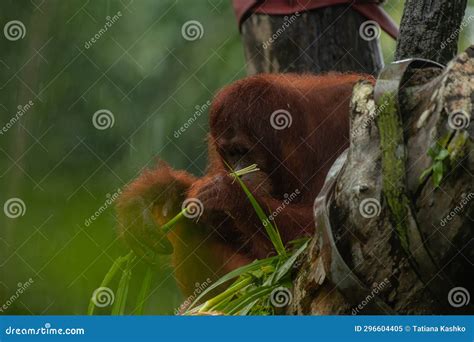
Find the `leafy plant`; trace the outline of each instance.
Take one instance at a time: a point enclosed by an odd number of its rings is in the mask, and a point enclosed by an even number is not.
[[[229,273],[215,282],[196,298],[190,306],[185,314],[191,315],[200,314],[207,314],[215,312],[230,315],[246,315],[250,313],[264,315],[273,314],[274,309],[269,299],[271,292],[280,287],[287,287],[291,280],[291,272],[298,258],[308,246],[307,239],[303,244],[287,252],[283,255],[279,254],[275,256],[255,261],[252,263],[239,268]],[[235,279],[234,283],[223,292],[206,301],[205,303],[198,305],[201,300],[219,286],[228,282]]]
[[[241,170],[237,172],[233,171],[229,164],[224,161],[229,169],[232,171],[231,173],[239,183],[246,195],[262,223],[275,249],[279,255],[285,255],[286,253],[285,249],[278,230],[274,227],[253,195],[245,184],[240,178],[241,175],[246,173],[242,173]],[[256,170],[256,163],[249,167],[255,166],[252,170]]]
[[[262,315],[273,314],[274,310],[269,297],[273,291],[282,286],[286,287],[291,281],[291,272],[298,258],[304,251],[308,244],[307,240],[293,243],[296,248],[286,251],[277,228],[272,224],[251,192],[236,172],[232,172],[252,205],[267,233],[277,253],[276,256],[255,261],[249,265],[244,266],[231,272],[217,281],[198,296],[190,306],[185,314],[206,314],[216,312],[229,315],[239,315],[258,314]],[[233,284],[223,292],[208,300],[203,304],[196,306],[203,298],[216,288],[232,279],[236,279]]]
[[[432,174],[433,186],[438,187],[440,185],[444,175],[448,168],[449,164],[449,151],[437,142],[434,146],[429,149],[427,154],[430,156],[433,162],[431,166],[425,170],[423,172],[420,176],[420,182],[424,182],[429,175]]]
[[[113,315],[124,315],[129,292],[129,285],[132,278],[132,272],[133,264],[136,258],[136,257],[131,250],[127,255],[118,257],[106,274],[100,286],[101,287],[110,287],[111,282],[119,273],[121,270],[121,275],[114,298],[114,302],[111,313]],[[139,315],[143,314],[143,308],[147,298],[151,286],[152,276],[152,269],[148,266],[139,294],[135,312]],[[94,298],[92,297],[90,301],[87,314],[93,316],[95,307]]]
[[[149,291],[151,286],[153,273],[152,268],[148,267],[140,290],[137,303],[136,312],[139,315],[143,315],[144,306],[147,299],[149,295]]]
[[[271,293],[281,287],[287,288],[291,286],[291,274],[300,255],[304,252],[308,245],[308,239],[299,239],[289,243],[289,247],[285,248],[278,230],[267,217],[263,209],[240,177],[245,174],[259,170],[255,163],[243,169],[229,173],[240,185],[258,216],[276,252],[277,255],[255,261],[230,272],[216,281],[202,292],[190,305],[184,315],[193,315],[221,314],[230,315],[270,315],[276,313],[270,297]],[[128,295],[128,287],[132,276],[131,269],[134,260],[133,251],[129,254],[116,260],[102,282],[101,286],[107,286],[122,267],[122,274],[119,282],[114,305],[112,309],[112,314],[123,315]],[[136,310],[137,314],[142,314],[152,280],[152,270],[148,268],[139,295]],[[170,232],[176,223],[185,218],[186,207],[182,211],[160,228],[164,234]],[[231,285],[222,292],[200,304],[203,299],[209,295],[217,288],[232,281]],[[94,304],[91,299],[88,312],[90,316],[94,311]]]
[[[132,273],[131,271],[132,265],[133,260],[134,262],[135,256],[129,257],[122,272],[122,274],[119,282],[113,307],[112,308],[112,315],[124,315],[128,294],[129,284],[131,279]]]

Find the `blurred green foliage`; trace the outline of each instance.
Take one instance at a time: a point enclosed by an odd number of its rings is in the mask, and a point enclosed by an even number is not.
[[[6,125],[19,109],[32,101],[33,105],[7,131],[0,134],[0,204],[13,197],[21,198],[27,208],[24,215],[15,219],[0,215],[0,306],[16,293],[18,286],[32,278],[34,283],[0,314],[85,314],[91,294],[99,285],[106,271],[117,256],[126,254],[127,250],[115,235],[115,211],[110,205],[90,225],[86,222],[110,197],[138,174],[143,167],[152,166],[159,157],[177,168],[182,168],[198,175],[203,174],[206,163],[207,114],[203,114],[178,139],[172,134],[191,117],[198,107],[210,100],[217,89],[245,75],[244,57],[238,30],[230,2],[226,0],[191,1],[117,0],[88,1],[84,0],[2,0],[0,7],[0,22],[3,28],[8,21],[19,20],[25,25],[25,38],[12,41],[0,35],[0,126]],[[148,314],[171,314],[182,300],[165,259],[162,267],[158,267],[153,280],[152,297],[144,311]],[[203,26],[203,38],[193,41],[184,40],[180,29],[188,20],[198,20]],[[96,129],[92,122],[93,113],[105,108],[113,114],[114,126],[104,130]],[[403,1],[388,1],[385,7],[397,22],[401,17]],[[391,61],[395,43],[383,33],[382,46],[386,62]],[[134,270],[135,275],[130,291],[137,291],[145,268],[140,263]],[[461,34],[460,49],[464,49],[472,39],[473,30],[470,24]],[[101,34],[104,27],[115,14],[118,18]],[[470,0],[467,16],[473,13],[474,0]],[[98,39],[91,44],[91,38],[97,35]]]

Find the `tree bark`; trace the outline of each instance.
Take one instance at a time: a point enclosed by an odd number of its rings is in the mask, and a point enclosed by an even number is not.
[[[389,77],[377,83],[377,100],[371,83],[359,83],[354,89],[350,112],[351,124],[350,148],[335,162],[315,203],[316,232],[304,257],[294,284],[293,301],[286,311],[290,314],[421,314],[474,313],[469,296],[474,293],[472,278],[474,259],[474,233],[472,229],[474,213],[474,164],[472,119],[474,92],[474,49],[470,48],[453,60],[446,68],[415,66],[406,69],[399,80],[400,88],[395,94],[381,90],[385,84],[390,88],[394,82]],[[367,42],[359,36],[359,28],[364,19],[343,5],[301,14],[286,27],[284,33],[274,34],[291,19],[277,16],[253,15],[243,24],[242,32],[249,73],[270,72],[294,72],[355,71],[377,74],[383,66],[377,40]],[[455,56],[458,32],[466,4],[465,0],[444,1],[436,0],[415,1],[407,0],[396,55],[397,59],[420,57],[446,63]],[[434,186],[435,177],[440,185]]]
[[[421,58],[433,60],[443,64],[445,64],[455,57],[457,50],[457,45],[459,33],[462,28],[461,24],[467,4],[467,0],[407,0],[405,4],[404,10],[400,26],[400,35],[395,54],[395,60],[401,60],[407,58]]]
[[[404,131],[406,146],[394,146],[398,153],[406,153],[406,191],[414,217],[403,221],[405,227],[417,229],[422,239],[409,239],[409,245],[406,251],[397,229],[395,217],[390,206],[391,194],[386,192],[387,177],[390,173],[384,165],[390,157],[385,153],[395,139],[383,139],[395,131],[387,122],[386,117],[392,108],[391,104],[375,106],[373,86],[361,82],[354,89],[351,107],[351,142],[347,154],[340,157],[329,174],[325,184],[335,181],[332,191],[324,188],[315,203],[317,232],[313,239],[296,281],[292,305],[288,312],[294,314],[371,314],[390,313],[413,314],[465,314],[474,312],[469,296],[474,292],[472,277],[474,261],[474,205],[474,172],[473,125],[469,125],[473,114],[474,82],[474,47],[455,58],[441,74],[430,69],[420,69],[409,76],[410,80],[400,94],[400,112],[405,114]],[[434,163],[426,152],[437,144],[442,144],[449,153],[442,183],[439,187],[433,186],[432,177],[420,182],[420,175]],[[437,266],[432,270],[419,268],[420,264]],[[331,230],[333,236],[327,237],[326,230]],[[428,255],[418,255],[425,250]]]
[[[272,16],[260,14],[252,14],[242,25],[242,36],[247,65],[248,74],[268,72],[306,72],[321,73],[331,71],[347,72],[352,71],[377,75],[383,65],[383,61],[378,37],[380,30],[377,26],[369,27],[364,40],[358,29],[368,20],[345,4],[286,16]]]

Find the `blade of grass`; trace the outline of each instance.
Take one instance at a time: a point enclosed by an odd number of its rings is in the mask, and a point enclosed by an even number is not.
[[[246,167],[231,173],[229,174],[235,177],[239,177],[249,173],[255,172],[260,170],[257,166],[257,164],[253,164]]]
[[[264,282],[261,286],[259,286],[254,290],[250,291],[237,299],[232,301],[221,310],[222,311],[230,315],[234,314],[245,315],[259,302],[259,300],[264,298],[275,288],[282,285],[279,281],[284,277],[293,266],[298,257],[301,255],[308,245],[309,241],[306,241],[287,259],[277,263],[275,270]],[[270,292],[263,290],[267,288],[271,289]],[[257,291],[262,288],[262,291]]]
[[[271,241],[277,253],[282,256],[286,254],[286,250],[285,249],[279,233],[273,226],[256,200],[243,182],[239,178],[238,180],[246,194],[255,210]]]
[[[275,273],[276,275],[273,282],[277,282],[283,278],[293,266],[297,259],[303,252],[307,247],[309,242],[310,241],[306,241],[303,245],[294,252],[280,267],[277,267],[277,271]]]
[[[256,299],[251,303],[246,306],[246,307],[239,311],[239,315],[246,316],[244,315],[248,315],[248,314],[253,307],[259,302],[259,299]]]
[[[225,299],[218,304],[213,307],[212,310],[218,312],[224,312],[225,307],[231,302],[232,298],[230,297],[229,297]]]
[[[282,259],[278,261],[278,262],[275,266],[273,273],[266,279],[262,285],[264,286],[271,285],[277,282],[274,280],[277,274],[277,271],[286,260],[282,258]]]
[[[131,279],[131,272],[132,264],[135,258],[135,257],[128,259],[127,263],[121,277],[118,285],[117,292],[114,304],[112,310],[112,315],[123,315],[125,310],[126,300],[127,302],[129,284]]]
[[[270,239],[276,250],[279,255],[286,255],[286,251],[282,241],[279,233],[272,224],[259,204],[253,195],[243,181],[238,177],[234,177],[239,183],[243,190],[247,196],[250,202],[262,223]],[[223,161],[233,173],[235,173],[227,162]]]
[[[242,316],[248,315],[251,310],[255,307],[255,305],[262,301],[262,298],[258,298],[260,299],[257,299],[252,302],[245,307],[243,309],[239,310],[238,314]],[[268,299],[264,299],[267,301],[268,301]],[[271,312],[273,313],[273,308]],[[269,314],[271,313],[269,312],[268,312]]]
[[[185,208],[175,216],[172,219],[162,226],[159,228],[162,230],[163,234],[167,234],[170,230],[171,231],[175,224],[181,220],[183,217],[184,219],[187,209],[188,208]]]
[[[108,286],[113,278],[117,273],[120,269],[123,264],[125,263],[132,257],[133,253],[131,250],[126,256],[121,256],[116,259],[109,270],[104,277],[100,285],[100,287],[108,287]],[[91,300],[90,300],[87,314],[89,315],[93,315],[95,307],[95,305],[91,296]]]
[[[191,311],[202,298],[209,293],[214,289],[230,280],[239,276],[245,273],[256,270],[261,267],[270,264],[274,262],[280,258],[280,256],[276,256],[268,258],[255,261],[250,264],[243,266],[228,273],[215,282],[210,286],[205,289],[193,302],[189,307],[187,311]]]
[[[149,290],[151,286],[152,281],[153,271],[151,267],[147,267],[146,273],[139,293],[137,304],[137,306],[135,310],[137,315],[143,315],[144,306],[145,302],[148,298]]]
[[[259,299],[264,298],[274,290],[277,286],[260,286],[246,293],[237,299],[231,302],[225,309],[227,314],[232,315],[238,314],[240,310],[244,309],[247,306],[253,302],[257,302]]]
[[[232,296],[239,291],[252,283],[253,279],[253,278],[249,276],[244,278],[240,281],[230,287],[226,290],[220,294],[205,302],[201,309],[198,311],[202,312],[211,311],[213,307],[219,304],[223,301]]]

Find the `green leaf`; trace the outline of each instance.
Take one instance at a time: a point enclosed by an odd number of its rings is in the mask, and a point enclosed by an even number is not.
[[[432,158],[433,164],[432,166],[423,171],[419,178],[420,182],[423,182],[429,175],[432,171],[432,177],[433,183],[435,187],[439,187],[440,184],[443,178],[444,173],[446,169],[447,165],[444,164],[449,156],[449,151],[445,148],[438,142],[429,149],[427,154]]]
[[[235,177],[244,191],[248,198],[257,215],[262,223],[275,249],[279,255],[285,255],[286,251],[278,231],[271,223],[267,216],[253,195],[243,181],[239,177]],[[236,173],[232,169],[229,164],[224,161],[227,166],[231,172]]]
[[[257,303],[259,303],[260,299],[257,299],[255,300],[239,311],[239,315],[243,316],[248,315],[250,311],[254,308]],[[260,314],[255,314],[258,315]]]
[[[443,160],[449,156],[449,152],[448,150],[443,148],[444,149],[440,149],[439,154],[438,152],[437,156],[433,159],[437,161],[441,161]]]
[[[188,314],[217,310],[229,314],[246,314],[252,311],[256,304],[261,305],[263,311],[267,312],[263,300],[265,299],[268,303],[268,296],[274,288],[282,285],[282,280],[289,281],[285,277],[289,274],[296,261],[301,254],[308,247],[309,239],[301,239],[290,242],[292,252],[289,256],[284,246],[277,228],[272,224],[255,198],[248,188],[239,177],[237,173],[233,173],[253,207],[264,227],[278,254],[278,256],[256,261],[231,272],[221,278],[209,287],[195,299],[186,312]],[[210,299],[203,304],[196,307],[202,298],[208,294],[217,287],[237,277],[240,277],[237,281],[220,294]],[[226,163],[227,167],[232,171],[229,165]]]
[[[131,274],[132,274],[131,270],[133,261],[134,261],[135,257],[128,259],[127,263],[124,270],[123,270],[121,278],[119,282],[118,288],[116,293],[115,300],[112,310],[112,315],[123,315],[125,310],[126,303],[128,295],[129,284],[131,279]]]
[[[429,177],[429,176],[432,172],[432,166],[428,167],[430,168],[425,169],[422,173],[419,178],[420,183],[424,182],[427,177]]]
[[[116,259],[109,270],[104,277],[103,281],[101,282],[100,287],[108,287],[111,281],[123,265],[133,256],[133,252],[131,251],[125,256],[121,256]],[[91,300],[90,300],[87,314],[89,315],[93,315],[95,307],[95,305],[91,296]]]
[[[437,157],[441,154],[444,149],[443,145],[440,144],[440,142],[436,142],[433,146],[429,148],[428,153],[428,155],[433,159],[431,160],[436,160]]]
[[[247,315],[270,315],[274,313],[274,308],[271,306],[264,303],[268,300],[260,298],[249,304],[244,308],[239,311],[238,314],[242,316]]]
[[[439,186],[441,183],[443,176],[444,167],[443,166],[443,162],[441,161],[435,161],[433,165],[433,183],[435,187],[439,187]]]
[[[231,302],[233,298],[232,297],[228,297],[217,304],[212,308],[214,312],[215,311],[220,312],[224,312],[226,306]]]
[[[221,293],[213,298],[205,302],[203,306],[199,311],[204,312],[211,310],[216,306],[220,304],[224,301],[233,296],[241,290],[248,286],[252,284],[253,277],[249,276],[244,277]]]
[[[262,286],[254,289],[246,293],[237,299],[231,302],[225,309],[226,313],[230,315],[234,315],[239,313],[239,311],[245,308],[250,304],[255,301],[255,303],[260,299],[264,298],[272,292],[277,286]]]
[[[143,315],[144,306],[145,302],[148,298],[149,289],[150,289],[152,281],[153,271],[151,267],[147,267],[146,273],[139,293],[136,310],[136,314],[139,315]]]
[[[428,155],[429,156],[430,156],[432,160],[436,160],[435,159],[438,153],[439,148],[437,143],[436,145],[433,146],[429,148],[427,153]]]
[[[305,244],[305,243],[310,241],[311,240],[307,237],[301,237],[303,238],[298,238],[294,240],[290,241],[289,241],[288,245],[292,246],[291,247],[291,249],[295,250],[298,249]]]
[[[251,272],[258,269],[263,266],[269,265],[273,263],[281,257],[279,256],[275,256],[268,258],[254,261],[250,264],[243,266],[228,273],[215,282],[210,286],[205,289],[193,302],[189,307],[187,311],[190,311],[203,297],[209,293],[214,289],[232,279],[242,275],[245,273]]]
[[[305,243],[285,261],[281,267],[278,267],[274,281],[277,282],[284,277],[293,266],[299,256],[304,252],[307,247],[309,243],[309,241]]]

